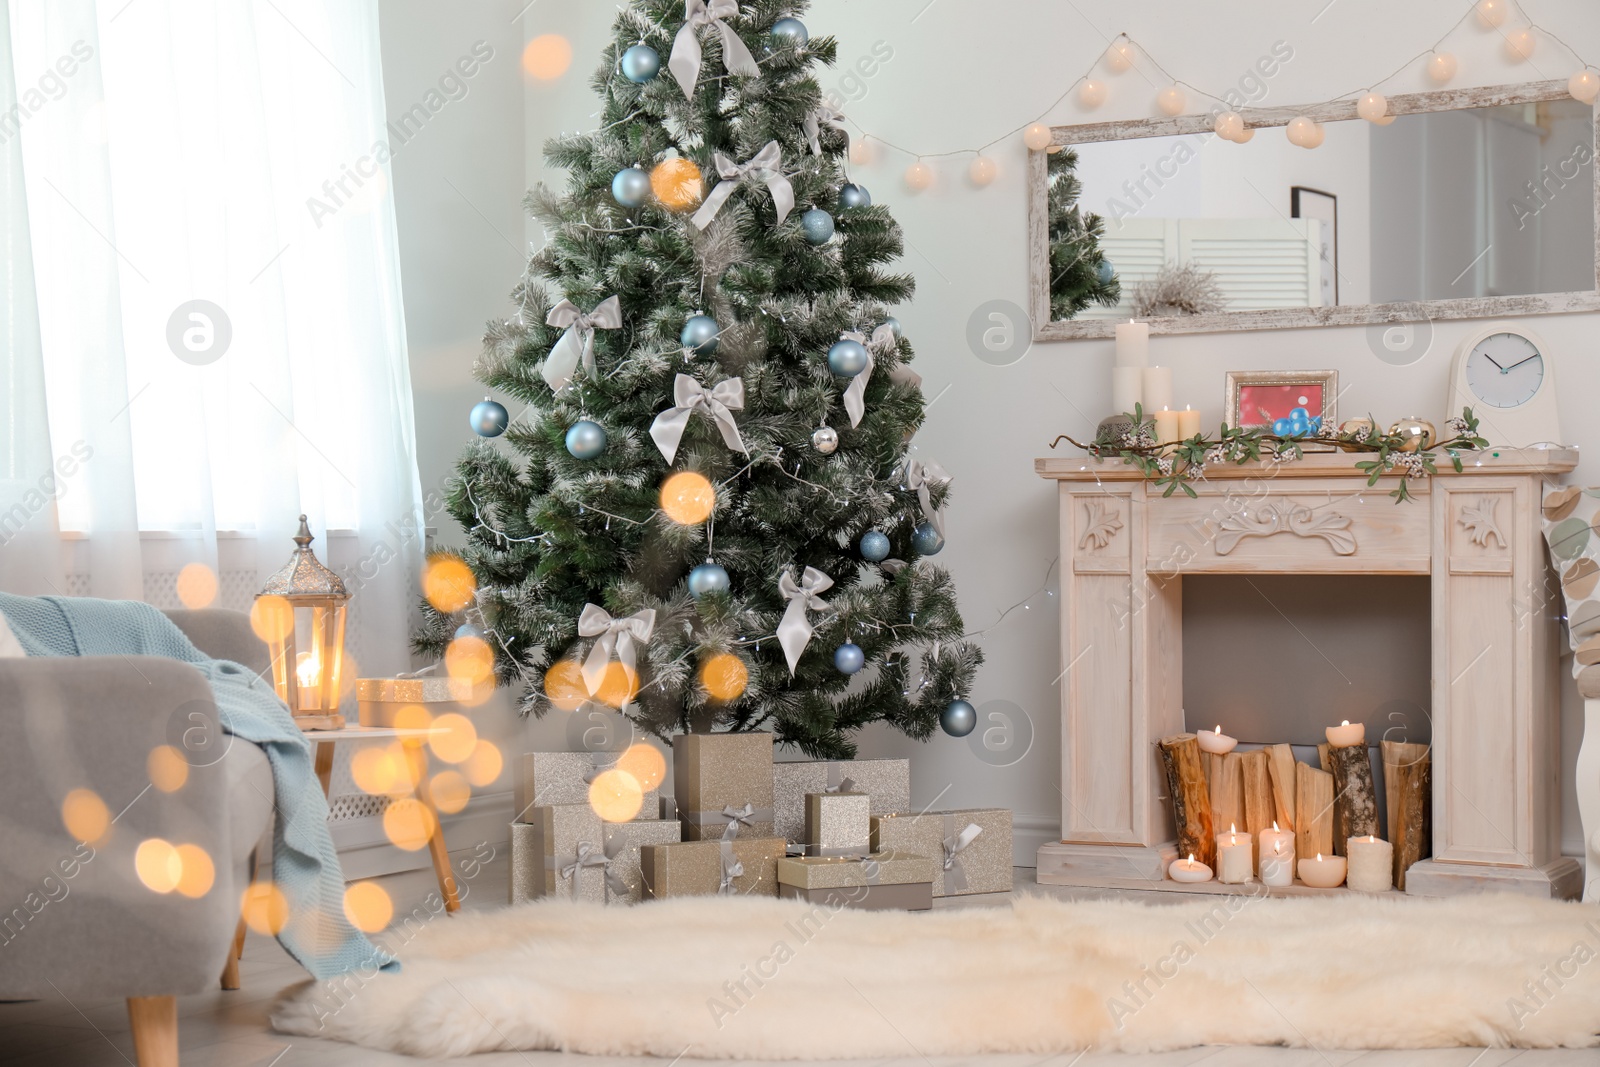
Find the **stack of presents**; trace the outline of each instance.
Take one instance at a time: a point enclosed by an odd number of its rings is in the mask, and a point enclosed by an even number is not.
[[[517,820],[511,826],[512,904],[547,895],[609,904],[679,896],[748,894],[794,898],[864,908],[929,909],[934,898],[1010,892],[1012,885],[1012,831],[1010,810],[988,809],[916,813],[910,807],[910,761],[902,759],[773,763],[771,733],[688,734],[674,739],[673,758],[675,798],[646,792],[639,816],[628,822],[604,822],[589,803],[589,783],[618,758],[616,753],[531,753],[522,757],[517,776]]]

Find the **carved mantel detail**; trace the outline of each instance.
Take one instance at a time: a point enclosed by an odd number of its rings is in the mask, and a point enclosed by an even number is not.
[[[1508,548],[1508,543],[1498,524],[1496,512],[1499,501],[1496,496],[1484,495],[1469,503],[1463,503],[1457,517],[1458,523],[1463,527],[1470,542],[1480,548],[1489,548],[1492,540],[1497,541],[1500,548]]]
[[[1119,509],[1098,500],[1085,501],[1085,525],[1076,547],[1081,550],[1091,546],[1094,551],[1103,550],[1123,526]]]
[[[1356,538],[1351,529],[1352,521],[1349,517],[1332,512],[1318,513],[1305,504],[1274,501],[1270,501],[1224,517],[1219,524],[1219,532],[1214,540],[1217,555],[1229,555],[1245,537],[1264,537],[1285,533],[1304,538],[1323,538],[1338,555],[1353,555],[1357,550]]]

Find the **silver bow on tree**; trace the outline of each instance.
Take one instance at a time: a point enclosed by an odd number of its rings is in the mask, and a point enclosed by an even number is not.
[[[581,363],[591,379],[597,379],[594,356],[595,329],[619,329],[622,325],[619,297],[613,295],[600,303],[592,312],[584,313],[569,300],[563,299],[547,314],[546,325],[566,329],[544,362],[543,376],[552,389],[557,391],[569,384]]]
[[[807,616],[807,609],[822,610],[828,606],[819,596],[833,585],[832,579],[820,570],[807,566],[800,580],[796,582],[791,568],[785,570],[779,580],[780,595],[789,602],[777,629],[777,635],[792,675],[799,660],[815,631]]]
[[[781,225],[795,205],[795,196],[792,185],[782,172],[781,146],[773,139],[746,163],[740,164],[719,152],[715,152],[713,157],[716,169],[722,180],[713,188],[693,217],[692,222],[699,230],[706,230],[742,181],[765,181],[772,196],[777,213],[776,222]]]
[[[950,482],[951,476],[936,463],[924,464],[914,459],[908,459],[906,464],[904,486],[917,492],[922,513],[942,539],[945,535],[943,509],[937,511],[931,506],[931,488]]]
[[[844,331],[840,338],[855,341],[867,350],[868,356],[865,368],[854,377],[844,393],[843,402],[852,428],[857,427],[864,415],[864,392],[875,367],[874,350],[883,351],[893,348],[897,343],[892,327],[885,323],[876,328],[870,338],[858,331]]]
[[[676,35],[668,67],[688,99],[692,99],[702,64],[702,48],[698,31],[707,26],[715,27],[720,36],[725,67],[729,73],[759,78],[761,74],[760,67],[736,31],[721,20],[739,15],[739,3],[735,0],[686,0],[686,22]]]
[[[848,134],[844,121],[845,117],[843,113],[823,103],[804,119],[803,128],[813,153],[821,156],[820,134],[823,126]]]
[[[694,412],[701,411],[715,421],[727,446],[732,450],[749,454],[731,412],[744,408],[744,386],[741,378],[727,378],[707,391],[693,376],[678,373],[674,385],[674,406],[659,414],[651,425],[650,434],[669,465],[673,463],[677,449],[690,418]]]
[[[583,665],[582,673],[588,693],[595,694],[600,689],[613,653],[633,677],[637,678],[637,654],[636,643],[647,642],[652,634],[656,616],[655,609],[647,609],[620,619],[614,618],[602,607],[588,602],[580,615],[578,631],[581,636],[598,638]]]

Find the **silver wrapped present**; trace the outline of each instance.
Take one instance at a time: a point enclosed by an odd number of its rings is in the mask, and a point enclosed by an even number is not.
[[[603,903],[606,895],[607,862],[602,822],[587,804],[537,805],[529,810],[527,821],[512,824],[512,870],[510,899],[513,904],[540,897],[549,896]]]
[[[870,834],[870,797],[863,792],[809,793],[805,798],[805,851],[807,856],[864,858],[869,852]]]
[[[804,843],[805,821],[805,798],[807,794],[849,791],[869,794],[871,799],[870,814],[876,816],[902,813],[911,810],[909,759],[864,759],[849,761],[799,761],[773,763],[774,833],[793,843]]]
[[[535,752],[522,755],[516,774],[514,808],[516,821],[529,821],[533,807],[545,805],[589,804],[589,787],[596,777],[614,765],[621,755],[615,752]],[[659,785],[643,793],[643,801],[635,820],[653,820],[660,817]]]

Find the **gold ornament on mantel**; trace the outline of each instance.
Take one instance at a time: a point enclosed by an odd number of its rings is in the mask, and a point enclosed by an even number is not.
[[[319,561],[310,547],[313,538],[305,515],[301,515],[295,542],[297,547],[289,562],[267,581],[251,609],[251,623],[257,635],[270,647],[273,682],[278,696],[288,707],[298,726],[305,731],[343,728],[345,721],[339,711],[347,608],[351,597],[342,579]]]
[[[1340,437],[1350,439],[1339,441],[1339,447],[1345,451],[1355,451],[1359,449],[1359,443],[1371,439],[1376,432],[1376,425],[1370,417],[1361,416],[1345,420],[1340,427]]]
[[[1436,428],[1432,422],[1418,417],[1405,417],[1393,424],[1388,431],[1389,437],[1401,437],[1400,451],[1415,452],[1432,447],[1437,438]]]

